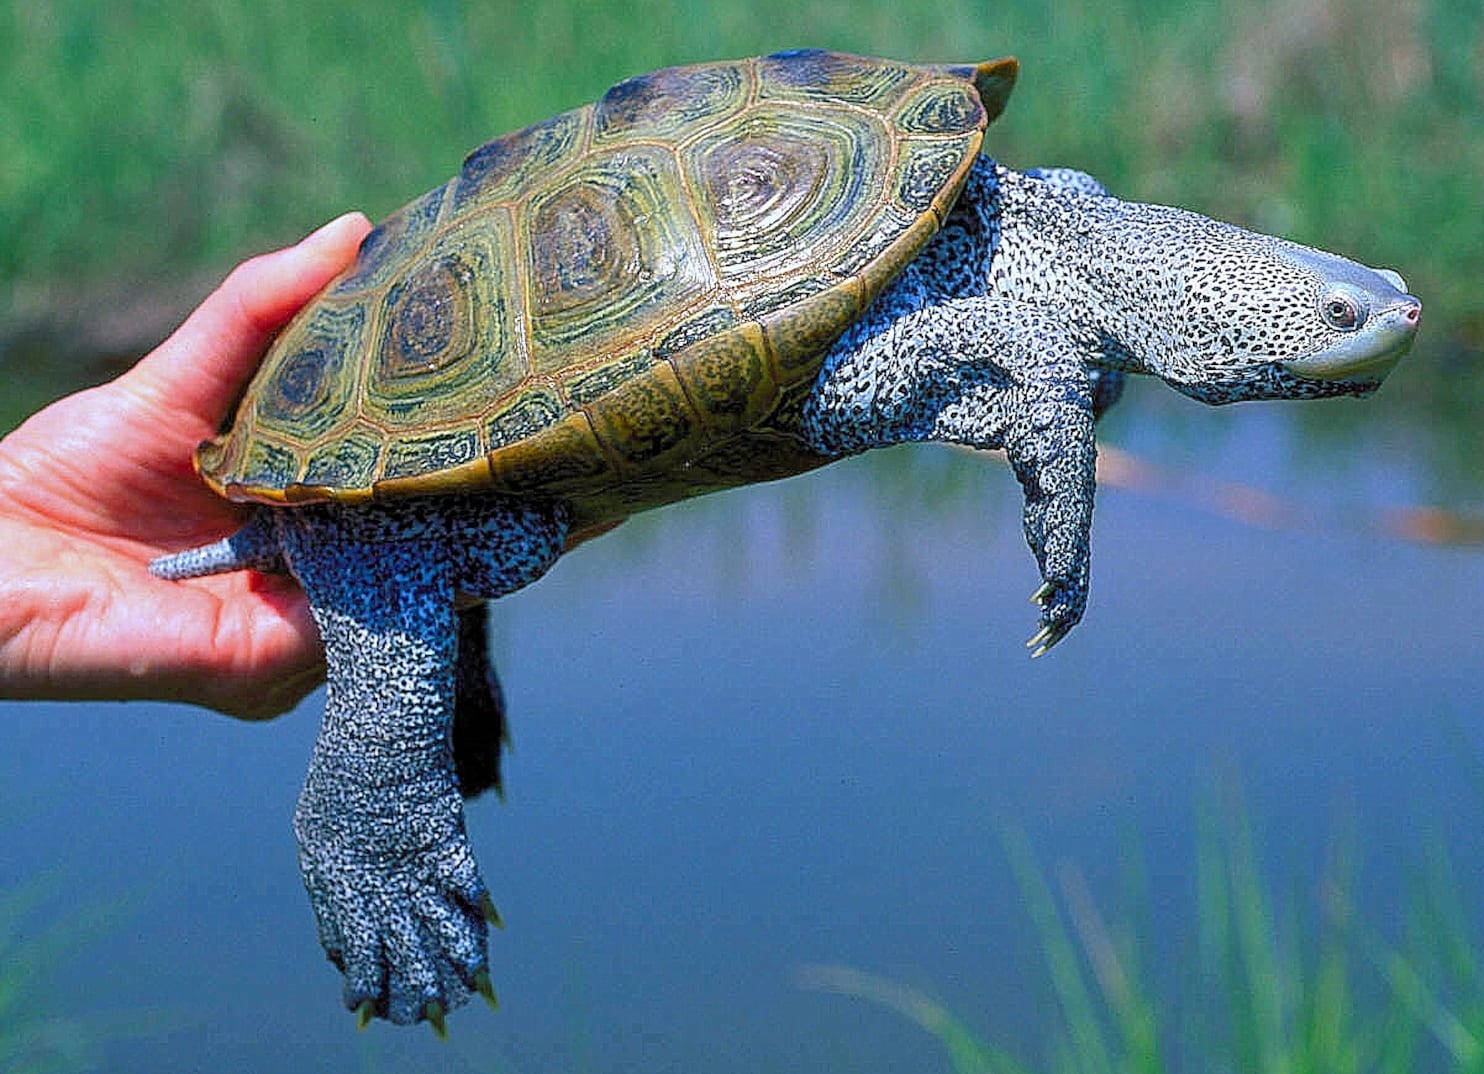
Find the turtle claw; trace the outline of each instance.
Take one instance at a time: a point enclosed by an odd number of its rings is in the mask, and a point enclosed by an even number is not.
[[[1045,625],[1025,643],[1025,648],[1033,650],[1032,656],[1038,656],[1053,644],[1052,636],[1056,633],[1056,627],[1049,625]]]
[[[374,1017],[375,1009],[373,1001],[368,998],[362,1000],[355,1010],[357,1027],[358,1031],[364,1031]]]
[[[504,923],[490,896],[486,892],[481,899],[481,911],[486,921],[495,928],[504,930]]]
[[[1029,603],[1040,605],[1055,592],[1056,585],[1050,581],[1044,581],[1040,587],[1030,596]]]
[[[444,1007],[436,1001],[429,1001],[425,1006],[423,1011],[424,1017],[440,1041],[448,1041],[448,1031]]]
[[[498,1011],[499,1005],[488,971],[482,969],[475,974],[473,980],[474,988],[485,1000],[492,1010]]]
[[[1041,657],[1067,636],[1071,629],[1071,624],[1057,623],[1051,625],[1043,626],[1041,630],[1027,642],[1027,648],[1032,649],[1030,655],[1033,659]]]

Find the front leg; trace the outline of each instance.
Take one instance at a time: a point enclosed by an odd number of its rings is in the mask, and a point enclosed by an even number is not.
[[[997,386],[974,385],[940,413],[934,438],[979,447],[1002,446],[1024,493],[1023,523],[1026,540],[1037,560],[1043,581],[1031,599],[1041,607],[1040,628],[1026,644],[1037,658],[1060,641],[1083,616],[1088,594],[1091,525],[1095,488],[1095,450],[1093,409],[1085,384],[1033,383],[1008,390]],[[997,436],[986,435],[996,427],[1004,429]]]
[[[934,302],[909,277],[885,294],[831,351],[803,413],[805,433],[818,449],[840,455],[911,440],[941,440],[982,448],[1003,448],[1025,494],[1025,534],[1044,580],[1032,599],[1041,606],[1041,628],[1028,644],[1037,657],[1061,640],[1082,616],[1087,599],[1090,530],[1095,481],[1094,400],[1081,348],[1056,313],[1001,299],[977,297]]]

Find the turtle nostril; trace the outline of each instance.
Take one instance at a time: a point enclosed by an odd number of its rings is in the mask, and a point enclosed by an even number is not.
[[[1408,323],[1415,325],[1420,321],[1421,304],[1415,301],[1404,310],[1404,316]]]

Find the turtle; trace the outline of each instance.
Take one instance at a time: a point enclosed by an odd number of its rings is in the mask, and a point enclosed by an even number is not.
[[[930,66],[814,49],[670,68],[617,83],[596,102],[491,141],[470,153],[456,176],[391,215],[366,237],[353,264],[292,320],[271,346],[228,427],[194,454],[198,474],[225,498],[262,505],[238,533],[149,565],[168,580],[241,569],[290,571],[305,589],[327,650],[326,714],[293,823],[322,948],[343,976],[343,1001],[360,1021],[429,1022],[443,1035],[446,1013],[479,992],[492,1002],[487,925],[499,922],[465,834],[461,800],[498,785],[505,712],[485,642],[483,606],[536,580],[565,552],[641,511],[732,486],[787,477],[880,446],[923,440],[1003,450],[1024,492],[1024,533],[1041,572],[1032,656],[1056,646],[1082,617],[1087,597],[1097,417],[1117,401],[1127,374],[1150,374],[1201,402],[1370,395],[1411,345],[1422,308],[1398,274],[1178,209],[1117,199],[1092,175],[1064,167],[1015,170],[980,152],[986,126],[1002,112],[1019,73],[1015,58]]]

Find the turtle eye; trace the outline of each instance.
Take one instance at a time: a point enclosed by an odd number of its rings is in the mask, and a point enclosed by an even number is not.
[[[1331,292],[1322,298],[1321,311],[1324,319],[1330,327],[1343,331],[1350,331],[1359,327],[1365,319],[1365,309],[1362,303],[1349,295],[1337,292]]]

